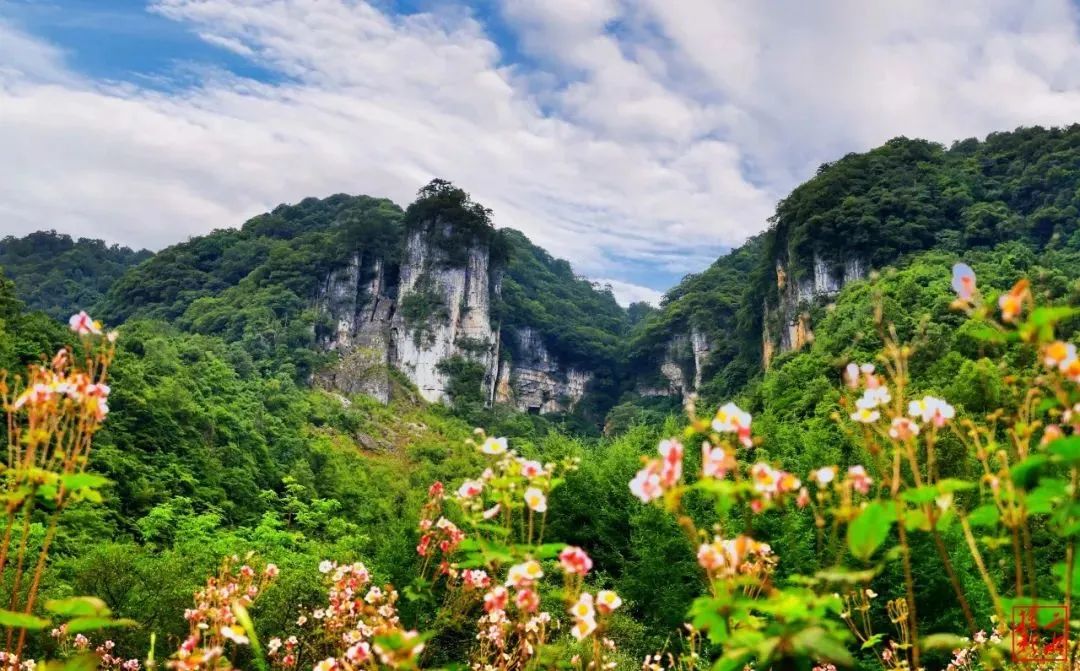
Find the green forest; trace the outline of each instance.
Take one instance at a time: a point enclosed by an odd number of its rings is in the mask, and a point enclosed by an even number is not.
[[[45,231],[0,241],[0,356],[8,454],[3,464],[7,521],[0,566],[6,669],[31,661],[71,669],[490,669],[801,670],[1026,668],[1015,650],[1041,650],[1043,668],[1074,668],[1080,624],[1067,613],[1080,586],[1075,554],[1080,528],[1080,225],[1080,128],[1027,128],[944,145],[904,138],[828,163],[779,203],[767,229],[668,291],[659,306],[619,306],[611,292],[582,278],[448,181],[433,180],[407,208],[371,195],[309,198],[153,253]],[[414,234],[426,238],[456,268],[479,246],[490,255],[491,314],[503,361],[519,361],[519,333],[536,332],[554,361],[592,373],[581,400],[569,410],[536,415],[490,401],[475,359],[449,361],[451,403],[427,403],[404,371],[390,371],[389,403],[312,383],[345,354],[322,346],[336,327],[319,306],[326,278],[352,262],[396,276]],[[800,348],[762,356],[777,334],[765,314],[783,299],[777,264],[803,278],[821,258],[864,260],[872,272],[800,307],[814,332]],[[695,330],[711,342],[696,394],[651,395],[672,338]],[[412,305],[421,318],[435,308]]]

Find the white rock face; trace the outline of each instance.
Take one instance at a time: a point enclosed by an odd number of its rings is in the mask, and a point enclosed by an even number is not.
[[[780,290],[780,302],[776,314],[781,321],[779,337],[779,351],[783,352],[798,349],[814,337],[806,308],[817,299],[833,297],[848,283],[866,278],[865,262],[855,257],[848,257],[836,262],[830,262],[816,252],[813,258],[812,274],[793,282],[788,268],[776,261],[777,285]],[[764,350],[766,363],[773,354],[772,348],[766,346]],[[768,343],[771,339],[769,334],[763,334],[763,339]]]
[[[334,322],[329,332],[319,334],[321,348],[341,354],[337,365],[316,375],[316,383],[343,393],[365,393],[385,402],[389,401],[391,365],[404,373],[417,387],[422,397],[429,402],[446,402],[449,379],[437,369],[442,361],[459,356],[480,364],[484,368],[483,389],[488,402],[509,403],[522,410],[543,413],[569,411],[582,397],[593,373],[564,366],[549,353],[539,333],[527,327],[518,331],[517,361],[500,360],[499,326],[491,322],[491,302],[501,292],[498,277],[489,266],[489,250],[479,243],[466,250],[463,261],[451,262],[437,236],[449,236],[450,230],[436,222],[433,234],[420,229],[409,236],[397,278],[387,278],[384,263],[355,252],[346,265],[330,273],[316,300],[316,308]],[[429,306],[430,314],[405,316],[402,306],[410,301]]]
[[[434,299],[437,309],[431,314],[423,316],[422,322],[409,324],[399,308],[391,323],[391,336],[394,346],[394,356],[391,362],[404,372],[417,386],[422,397],[431,402],[445,401],[448,378],[438,370],[439,363],[455,356],[463,356],[484,365],[486,380],[494,375],[493,366],[497,335],[490,322],[490,283],[488,250],[478,245],[470,248],[465,267],[448,266],[446,257],[428,244],[424,231],[415,231],[408,239],[399,282],[399,306],[413,296],[424,294]]]
[[[501,362],[494,397],[494,402],[513,405],[519,410],[541,414],[571,411],[584,395],[588,383],[592,377],[592,373],[571,368],[564,369],[549,353],[539,333],[529,328],[522,328],[517,331],[517,347],[518,359],[512,363],[508,361]]]
[[[698,390],[702,383],[704,367],[711,350],[711,346],[705,333],[693,325],[689,335],[677,334],[668,342],[663,359],[660,364],[660,373],[668,382],[667,389],[650,388],[639,386],[638,393],[644,396],[685,396]]]

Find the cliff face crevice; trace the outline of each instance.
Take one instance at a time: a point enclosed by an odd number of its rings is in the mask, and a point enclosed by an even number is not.
[[[848,256],[835,260],[829,260],[819,253],[814,253],[810,269],[802,274],[795,273],[791,265],[779,259],[775,260],[775,277],[778,299],[775,304],[765,302],[763,309],[762,357],[766,368],[775,354],[800,349],[814,339],[809,310],[815,305],[835,297],[846,284],[863,279],[867,276],[866,264],[858,257]]]
[[[360,252],[354,253],[348,264],[329,273],[315,301],[316,309],[332,327],[318,341],[323,350],[339,354],[335,364],[315,378],[320,385],[346,393],[365,393],[386,403],[390,393],[390,368],[397,369],[416,385],[422,398],[430,402],[447,402],[451,379],[444,362],[463,360],[483,371],[479,390],[488,403],[510,404],[520,410],[543,414],[568,411],[580,400],[593,373],[567,366],[551,355],[537,330],[520,327],[513,332],[514,341],[509,348],[502,341],[499,325],[493,322],[493,305],[500,296],[500,271],[492,266],[488,244],[476,240],[452,256],[443,242],[452,238],[452,225],[439,221],[410,233],[406,238],[404,250],[392,282],[388,282],[389,265],[381,259],[370,259]]]
[[[664,348],[662,357],[659,362],[659,372],[664,384],[638,384],[637,392],[644,396],[671,396],[684,397],[698,391],[703,381],[704,370],[712,349],[707,333],[693,325],[687,333],[677,333],[670,338]]]

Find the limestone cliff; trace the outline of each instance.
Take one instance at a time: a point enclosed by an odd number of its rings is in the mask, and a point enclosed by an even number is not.
[[[501,361],[492,400],[496,403],[509,404],[520,410],[538,414],[569,411],[580,401],[592,376],[591,372],[563,366],[551,356],[540,335],[532,328],[521,328],[514,333],[517,341],[512,349],[516,354],[515,358]]]
[[[811,268],[798,276],[791,265],[778,259],[774,261],[775,267],[775,278],[778,300],[774,305],[766,301],[763,306],[764,324],[762,357],[766,367],[774,354],[799,349],[813,340],[813,334],[809,311],[815,303],[832,298],[848,283],[866,278],[866,268],[862,260],[856,257],[847,257],[834,261],[829,261],[819,253],[814,253]]]
[[[481,392],[488,403],[509,404],[521,410],[544,414],[571,410],[583,396],[593,373],[563,364],[550,353],[540,334],[529,327],[513,330],[511,347],[504,347],[498,324],[492,323],[493,303],[498,300],[500,289],[499,270],[492,267],[489,245],[477,239],[455,253],[453,224],[436,221],[408,233],[399,265],[389,268],[385,260],[369,258],[357,251],[346,266],[330,271],[316,300],[316,309],[333,325],[319,346],[340,356],[333,366],[316,377],[319,384],[347,393],[366,393],[386,403],[390,393],[390,369],[396,368],[415,384],[421,396],[429,402],[447,402],[450,380],[444,362],[460,358],[482,369]]]

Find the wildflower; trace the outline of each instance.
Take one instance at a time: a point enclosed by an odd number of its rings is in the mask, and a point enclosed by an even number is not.
[[[726,450],[722,447],[713,447],[706,440],[702,444],[702,467],[704,477],[708,477],[720,479],[724,478],[726,474],[735,464],[735,460],[733,456],[728,454]]]
[[[577,601],[571,606],[570,611],[571,615],[576,619],[580,620],[593,618],[595,614],[593,595],[587,592],[582,592]]]
[[[880,412],[876,410],[872,410],[867,408],[860,408],[855,412],[851,413],[850,417],[854,421],[866,424],[874,423],[880,419]]]
[[[524,493],[524,499],[529,509],[535,512],[542,513],[546,512],[547,508],[547,502],[546,497],[542,491],[535,487],[529,487]]]
[[[313,667],[313,671],[333,671],[337,668],[338,664],[335,658],[330,657],[319,662]]]
[[[538,477],[544,473],[544,468],[540,462],[532,460],[520,459],[519,461],[522,476],[528,479],[532,479]]]
[[[515,604],[517,608],[523,612],[530,613],[534,612],[539,606],[540,601],[538,593],[533,589],[529,588],[525,588],[518,591],[515,597]]]
[[[301,626],[300,627],[304,626],[307,622],[307,617],[302,615],[300,616],[299,616],[296,622],[297,626]]]
[[[584,575],[590,571],[593,565],[591,558],[581,548],[573,546],[566,546],[559,554],[560,563],[564,571],[569,574]]]
[[[597,593],[595,601],[597,610],[603,614],[608,614],[619,608],[622,604],[622,600],[615,591],[608,590],[602,590]]]
[[[843,374],[843,378],[845,383],[849,388],[854,389],[859,386],[860,378],[860,370],[858,365],[854,363],[848,363]]]
[[[483,482],[478,480],[466,480],[459,488],[457,492],[458,496],[463,499],[471,498],[480,494],[483,489]]]
[[[734,404],[729,402],[719,408],[712,422],[712,428],[719,433],[736,433],[738,438],[743,445],[749,447],[753,444],[750,433],[752,418],[750,414],[744,411]]]
[[[891,400],[891,396],[887,387],[883,386],[877,386],[865,390],[863,395],[856,403],[856,407],[861,410],[870,410],[885,405]]]
[[[895,417],[892,421],[889,431],[889,436],[897,440],[907,440],[919,434],[920,430],[918,425],[905,417]]]
[[[436,481],[429,487],[428,496],[430,498],[442,498],[444,491],[444,485],[440,481]]]
[[[926,395],[923,399],[910,402],[908,412],[909,416],[918,418],[925,423],[930,422],[939,428],[943,426],[956,415],[953,407],[943,400]]]
[[[571,633],[575,639],[579,641],[589,636],[596,628],[596,624],[595,619],[590,617],[576,620],[571,630]]]
[[[512,566],[508,573],[507,586],[512,586],[520,588],[530,585],[533,581],[538,580],[543,577],[544,573],[540,564],[534,560],[528,560],[528,561]]]
[[[509,596],[507,590],[501,586],[496,586],[484,596],[484,609],[489,613],[497,611],[501,611],[505,609]]]
[[[268,655],[272,656],[275,655],[282,645],[282,640],[278,637],[272,637],[268,642],[267,649]]]
[[[1045,347],[1044,356],[1044,362],[1047,367],[1052,369],[1057,368],[1064,370],[1068,368],[1068,364],[1077,358],[1077,350],[1074,344],[1061,341],[1057,341]]]
[[[79,649],[83,649],[87,647],[90,643],[87,637],[80,633],[75,636],[74,643],[75,647]]]
[[[828,466],[817,469],[810,474],[810,479],[816,482],[819,487],[826,487],[834,480],[837,474],[837,467],[833,466]]]
[[[242,627],[235,625],[225,625],[220,628],[220,635],[238,645],[246,645],[250,642],[248,638],[244,633],[244,629]]]
[[[490,584],[490,578],[486,572],[481,569],[474,569],[472,570],[465,570],[462,574],[463,582],[467,588],[478,589],[486,589]]]
[[[802,487],[799,491],[798,496],[796,500],[796,504],[800,509],[806,507],[811,501],[809,492],[806,487]]]
[[[985,631],[980,630],[974,635],[973,639],[976,644],[983,644],[987,641],[987,637]]]
[[[362,664],[369,660],[371,656],[371,650],[370,645],[366,642],[360,642],[353,645],[347,649],[345,655],[346,659],[355,664]]]
[[[660,480],[663,487],[667,488],[675,485],[681,477],[682,473],[683,446],[680,442],[674,439],[661,441],[658,447],[658,450],[661,456],[661,463]]]
[[[1006,322],[1012,322],[1018,317],[1022,309],[1024,299],[1028,294],[1028,281],[1025,279],[1020,279],[1009,292],[1002,294],[999,298],[998,302],[1002,315],[1002,320]]]
[[[271,580],[277,577],[279,573],[279,569],[276,564],[268,563],[264,570],[264,577]]]
[[[484,511],[482,515],[483,519],[489,520],[495,517],[499,512],[501,508],[501,504],[495,504],[494,506]]]
[[[660,478],[658,461],[654,460],[639,471],[629,485],[631,492],[644,503],[648,503],[662,495],[663,491]]]
[[[965,301],[970,301],[973,296],[976,289],[976,277],[974,272],[966,263],[958,263],[953,266],[952,288],[957,294],[959,298]]]
[[[92,319],[85,311],[81,311],[73,315],[69,319],[69,326],[71,330],[79,335],[101,335],[101,323]]]
[[[865,596],[870,599],[877,598],[878,594],[872,590],[868,588],[864,590],[864,592]]]
[[[860,465],[855,465],[848,468],[848,476],[852,483],[854,489],[864,495],[868,493],[873,480],[868,476],[864,467]]]
[[[507,439],[503,438],[488,437],[480,447],[480,451],[489,455],[499,455],[504,453],[508,450]]]

